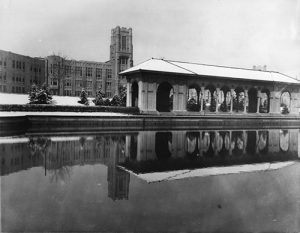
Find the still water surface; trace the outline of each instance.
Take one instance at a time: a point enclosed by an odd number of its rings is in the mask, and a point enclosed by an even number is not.
[[[152,131],[88,134],[56,135],[26,135],[15,137],[0,137],[1,179],[1,210],[2,232],[20,231],[36,232],[51,231],[120,231],[154,232],[163,231],[219,231],[244,232],[263,231],[298,232],[300,228],[300,133],[299,129],[273,129],[271,130],[242,130],[168,131],[160,132]]]

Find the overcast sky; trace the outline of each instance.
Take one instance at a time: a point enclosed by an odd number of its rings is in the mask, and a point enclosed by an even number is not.
[[[43,57],[55,53],[59,53],[71,58],[83,60],[102,61],[109,61],[110,32],[116,25],[133,28],[134,65],[153,57],[194,62],[250,68],[254,65],[267,65],[268,70],[275,70],[300,79],[300,0],[0,0],[0,49],[31,56],[39,56]]]

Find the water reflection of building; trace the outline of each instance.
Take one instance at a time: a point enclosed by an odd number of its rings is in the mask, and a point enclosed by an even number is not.
[[[125,149],[125,136],[99,136],[95,137],[53,137],[49,138],[43,137],[38,137],[2,140],[0,144],[1,171],[1,175],[5,175],[34,167],[45,167],[45,170],[51,178],[51,180],[56,180],[69,177],[65,174],[70,170],[69,168],[76,165],[95,164],[104,164],[108,167],[107,171],[108,189],[108,196],[115,200],[118,199],[128,199],[130,177],[128,173],[117,168],[117,164],[125,159],[124,153]]]
[[[157,132],[140,132],[136,137],[130,136],[126,137],[126,154],[127,160],[122,165],[138,173],[169,170],[174,170],[200,167],[221,166],[227,166],[238,164],[284,161],[300,158],[298,149],[299,139],[299,129],[293,129],[285,130],[276,129],[272,130],[252,130],[248,131],[244,130],[220,130],[191,131]],[[131,153],[136,151],[136,155]]]
[[[88,164],[103,164],[107,166],[108,196],[114,200],[128,199],[130,178],[130,174],[117,167],[120,165],[139,173],[200,168],[216,166],[230,166],[238,164],[244,164],[294,160],[300,158],[299,149],[300,142],[299,129],[282,130],[277,128],[270,130],[219,130],[179,131],[166,132],[144,131],[128,134],[103,135],[92,137],[41,137],[4,139],[0,139],[1,175],[5,175],[34,167],[44,167],[47,175],[52,176],[54,181],[60,179],[68,179],[68,173],[72,167]]]
[[[125,140],[121,140],[123,141],[113,141],[112,144],[110,152],[110,158],[108,165],[108,173],[107,177],[108,185],[108,195],[111,199],[115,200],[124,199],[128,199],[129,189],[130,175],[126,172],[117,167],[118,164],[124,162],[125,160]]]

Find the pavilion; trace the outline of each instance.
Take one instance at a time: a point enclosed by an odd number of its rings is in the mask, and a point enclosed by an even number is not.
[[[239,68],[193,63],[183,62],[152,58],[138,65],[128,69],[120,73],[127,81],[127,106],[134,106],[139,108],[141,113],[158,114],[158,113],[171,112],[175,114],[189,114],[193,115],[210,114],[284,114],[299,114],[300,100],[300,81],[278,72]]]

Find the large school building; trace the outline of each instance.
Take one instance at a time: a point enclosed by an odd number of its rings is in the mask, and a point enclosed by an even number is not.
[[[107,98],[119,93],[119,85],[124,85],[126,81],[122,81],[119,75],[120,72],[133,66],[133,56],[132,33],[132,28],[117,27],[111,30],[110,59],[105,62],[101,62],[65,59],[64,57],[56,55],[48,56],[44,58],[36,58],[22,55],[6,51],[0,50],[0,92],[13,93],[28,93],[32,84],[42,85],[43,83],[47,83],[51,91],[54,95],[69,96],[78,96],[83,88],[86,90],[89,96],[94,96],[99,89],[106,94]]]

